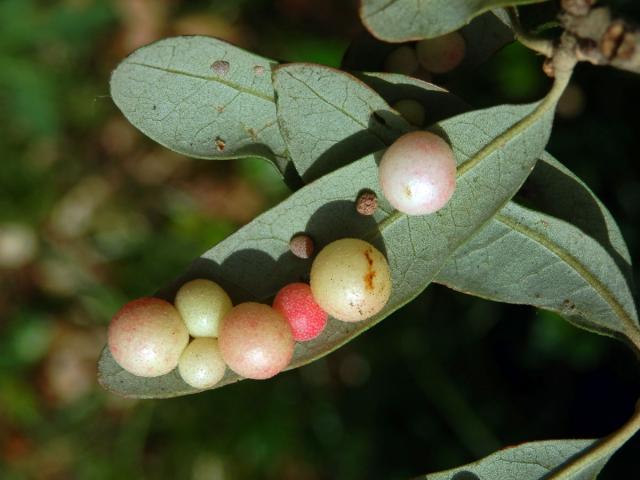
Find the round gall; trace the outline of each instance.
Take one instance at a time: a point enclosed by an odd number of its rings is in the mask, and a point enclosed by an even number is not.
[[[282,288],[275,297],[273,304],[273,308],[283,315],[290,325],[293,333],[294,340],[299,341],[309,341],[318,336],[324,329],[326,325],[328,317],[327,313],[318,305],[313,296],[309,285],[305,283],[291,283]]]
[[[137,376],[146,377],[154,377],[167,374],[177,366],[179,359],[189,340],[188,332],[178,312],[173,305],[163,300],[150,297],[145,297],[130,302],[123,306],[112,319],[108,331],[108,345],[112,355],[117,363],[125,370]]]
[[[409,215],[421,215],[433,213],[445,206],[453,194],[456,186],[456,162],[451,148],[441,137],[429,132],[419,131],[406,134],[397,139],[387,150],[383,155],[379,167],[379,181],[383,193],[391,205],[399,211]]]
[[[310,286],[316,302],[331,316],[341,321],[354,322],[366,319],[376,314],[386,305],[391,293],[391,276],[389,266],[383,254],[368,242],[353,238],[345,238],[330,243],[319,253],[313,263],[310,275]]]
[[[219,350],[218,343],[215,338],[195,338],[186,348],[179,359],[178,370],[182,378],[186,383],[195,388],[202,389],[211,388],[223,378],[226,369],[226,365]]]
[[[466,50],[466,44],[463,36],[458,32],[452,32],[443,36],[422,40],[416,44],[417,57],[420,64],[427,71],[438,74],[446,73],[454,69],[461,63],[464,58]]]
[[[284,369],[289,363],[292,357],[294,348],[294,341],[291,328],[283,316],[270,306],[253,302],[246,302],[233,307],[223,319],[218,338],[218,343],[223,359],[229,367],[240,376],[253,379],[264,379],[272,377]]]
[[[223,317],[232,307],[232,303],[226,292],[215,282],[204,279],[197,279],[185,283],[178,291],[175,298],[175,304],[183,319],[191,336],[196,337],[217,337],[220,322]]]

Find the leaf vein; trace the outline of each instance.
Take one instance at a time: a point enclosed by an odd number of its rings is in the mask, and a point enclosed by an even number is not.
[[[254,96],[272,103],[276,103],[274,97],[265,94],[257,90],[241,86],[232,82],[222,79],[218,77],[201,75],[196,74],[175,69],[137,62],[130,61],[129,64],[161,71],[177,75],[185,76],[191,78],[209,81],[213,81],[224,85],[246,94]]]
[[[547,237],[540,233],[533,230],[514,219],[501,212],[495,215],[495,219],[512,229],[530,238],[538,243],[567,264],[594,289],[597,293],[612,309],[621,320],[628,334],[633,337],[638,335],[639,331],[638,327],[633,318],[620,303],[612,292],[590,271],[577,258]]]

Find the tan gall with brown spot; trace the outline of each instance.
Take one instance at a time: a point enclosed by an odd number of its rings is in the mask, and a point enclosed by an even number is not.
[[[352,322],[364,320],[375,315],[386,305],[391,293],[391,275],[389,266],[383,254],[371,244],[363,240],[352,238],[345,238],[330,243],[318,254],[311,268],[310,281],[311,289],[316,302],[333,317],[341,321]]]

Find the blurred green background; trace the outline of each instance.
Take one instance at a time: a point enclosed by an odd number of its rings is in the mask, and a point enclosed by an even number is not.
[[[0,0],[0,111],[4,120],[0,141],[0,479],[338,479],[405,478],[466,463],[507,445],[533,440],[603,436],[620,426],[630,415],[640,393],[637,360],[621,343],[573,328],[557,316],[525,307],[494,304],[432,286],[418,299],[342,349],[313,364],[264,382],[249,381],[194,396],[162,401],[133,401],[112,396],[96,384],[96,364],[110,316],[127,300],[152,293],[182,271],[197,256],[288,194],[272,168],[258,160],[215,162],[186,159],[151,142],[126,122],[109,98],[109,73],[131,50],[165,36],[196,33],[216,36],[275,59],[312,61],[337,66],[349,40],[360,28],[354,1],[268,0],[181,1],[177,0]],[[561,106],[549,150],[582,177],[602,197],[620,223],[634,258],[640,258],[640,173],[638,169],[640,123],[633,108],[640,103],[640,78],[609,69],[581,66]],[[548,83],[540,69],[541,59],[515,44],[451,88],[475,106],[527,101],[543,95]],[[638,470],[640,440],[636,437],[613,458],[602,479],[621,479]],[[632,14],[639,14],[632,2],[618,2]]]

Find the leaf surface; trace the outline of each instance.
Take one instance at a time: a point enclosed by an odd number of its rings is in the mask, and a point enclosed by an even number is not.
[[[428,125],[454,116],[470,110],[469,106],[458,97],[441,87],[425,81],[401,74],[369,72],[354,72],[353,75],[368,85],[391,106],[400,100],[411,99],[421,104],[425,110],[425,124]]]
[[[637,338],[640,331],[633,297],[624,270],[630,275],[629,255],[620,232],[609,213],[588,188],[553,158],[546,154],[523,189],[536,199],[531,204],[545,205],[556,214],[562,214],[576,224],[511,202],[500,211],[483,230],[461,247],[439,273],[436,281],[459,291],[502,302],[527,304],[557,312],[580,327],[606,334],[626,338]]]
[[[274,73],[274,87],[277,93],[278,121],[290,154],[300,175],[307,182],[374,151],[385,147],[401,134],[411,130],[407,122],[384,101],[373,89],[349,74],[332,68],[309,64],[297,63],[278,67]]]
[[[218,39],[201,36],[167,38],[138,49],[120,63],[111,76],[111,94],[114,101],[129,121],[152,139],[172,150],[191,157],[207,159],[226,159],[253,156],[263,157],[276,163],[282,173],[287,163],[286,149],[277,124],[271,70],[276,63],[238,48]]]
[[[400,42],[440,36],[460,28],[471,21],[475,17],[494,8],[535,3],[543,0],[394,0],[361,0],[360,15],[365,26],[375,37],[388,42]]]
[[[463,72],[464,73],[481,65],[500,49],[513,42],[515,38],[512,29],[505,22],[503,16],[507,13],[500,9],[493,11],[487,12],[475,18],[467,25],[463,26],[460,30],[461,35],[464,37],[466,46],[465,51],[465,55],[460,65],[455,69],[453,73]]]
[[[456,66],[455,73],[466,72],[477,67],[483,63],[497,51],[514,40],[513,32],[503,18],[504,11],[496,10],[482,14],[460,29],[460,33],[464,37],[466,46],[465,55],[460,65]],[[346,70],[369,71],[383,71],[386,57],[394,50],[399,48],[399,44],[393,44],[377,39],[367,29],[354,37],[341,62],[341,67]]]
[[[428,474],[422,478],[426,480],[541,480],[572,458],[583,453],[596,443],[596,440],[551,440],[525,443],[520,445],[503,449],[473,463],[442,472]],[[608,455],[586,469],[567,477],[566,480],[591,480],[595,479],[608,460]]]
[[[518,200],[524,205],[571,223],[596,240],[614,259],[627,279],[631,279],[631,258],[626,244],[619,227],[610,213],[604,205],[582,180],[548,153],[544,153],[518,196]]]
[[[611,335],[633,335],[637,328],[637,316],[630,287],[631,271],[629,253],[618,227],[608,211],[582,181],[545,152],[523,189],[520,201],[534,209],[528,212],[517,205],[509,205],[481,232],[459,251],[437,276],[436,281],[465,293],[504,302],[527,304],[556,311],[580,326]],[[360,74],[360,78],[391,103],[403,96],[416,99],[429,111],[430,106],[452,111],[465,109],[464,104],[451,94],[426,82],[397,74]],[[315,86],[310,101],[297,94],[297,103],[278,103],[278,115],[285,119],[298,108],[308,112],[317,107],[316,98],[323,96],[334,84],[326,78],[350,79],[339,72],[317,66],[310,66],[296,71],[304,86],[305,75],[312,73],[325,79],[325,83]],[[348,128],[336,128],[332,141],[328,140],[315,153],[318,163],[334,152],[340,153],[339,145],[348,146]],[[294,114],[289,121],[292,138],[303,138],[302,128],[310,135],[323,134],[324,126],[317,122],[294,121]],[[334,123],[340,126],[358,114],[347,103],[344,108],[335,110]],[[545,225],[543,232],[551,232],[561,244],[542,243],[542,238],[534,235],[531,225]],[[379,136],[359,137],[361,149],[374,150],[379,147]],[[526,216],[528,228],[518,223],[522,215]],[[335,160],[348,160],[348,151],[339,156]],[[311,181],[315,169],[311,168],[306,178]],[[294,164],[298,166],[300,159],[292,154]],[[309,156],[302,160],[307,164],[315,157]],[[555,234],[559,229],[567,235]],[[511,231],[520,225],[520,232]]]
[[[392,271],[393,290],[388,305],[377,315],[359,323],[346,323],[331,319],[322,335],[310,342],[297,344],[290,368],[301,366],[329,353],[369,328],[418,295],[430,282],[450,256],[460,245],[484,226],[499,209],[503,207],[523,183],[547,143],[553,111],[547,102],[521,106],[503,106],[467,113],[438,123],[439,132],[451,142],[459,166],[456,192],[447,206],[434,215],[409,217],[391,210],[385,202],[373,217],[360,216],[355,211],[353,200],[363,188],[373,189],[382,200],[377,179],[377,163],[380,153],[370,155],[318,179],[294,193],[280,204],[262,215],[207,252],[170,288],[163,292],[164,298],[171,299],[176,288],[190,278],[209,278],[218,282],[229,292],[235,303],[245,300],[267,301],[286,283],[303,279],[309,274],[310,262],[294,258],[287,248],[292,234],[303,231],[314,237],[318,249],[337,238],[352,237],[368,239],[386,254]],[[122,395],[137,397],[168,397],[196,392],[178,379],[175,372],[153,379],[142,379],[122,371],[105,350],[100,362],[100,382],[107,388]],[[240,379],[229,371],[220,386]]]

